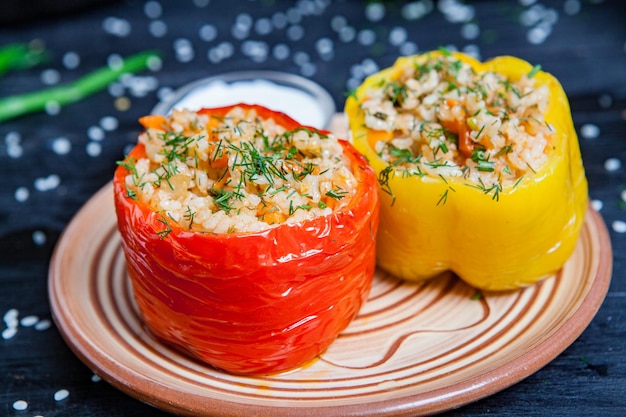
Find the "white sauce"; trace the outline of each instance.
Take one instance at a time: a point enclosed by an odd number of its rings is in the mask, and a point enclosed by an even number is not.
[[[283,86],[261,79],[250,81],[239,81],[232,83],[228,83],[218,80],[198,87],[189,92],[174,104],[173,108],[180,109],[198,110],[203,107],[218,107],[242,103],[261,105],[273,110],[282,112],[304,125],[322,129],[326,127],[329,121],[330,111],[317,102],[314,97],[299,89]]]

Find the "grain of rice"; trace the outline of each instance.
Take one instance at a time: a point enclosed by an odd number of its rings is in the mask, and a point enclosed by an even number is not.
[[[38,316],[32,315],[28,315],[30,316],[23,317],[20,321],[20,325],[23,327],[31,327],[35,325],[39,320]]]
[[[51,327],[51,323],[50,320],[44,319],[45,320],[41,320],[34,326],[35,330],[42,331],[49,329]]]

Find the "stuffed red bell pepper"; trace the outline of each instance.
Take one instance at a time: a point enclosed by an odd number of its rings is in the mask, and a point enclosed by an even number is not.
[[[258,106],[241,104],[222,108],[174,112],[169,116],[147,116],[140,120],[146,129],[139,137],[139,143],[119,165],[114,175],[114,197],[119,229],[134,292],[143,320],[155,337],[218,368],[237,374],[268,374],[299,367],[319,355],[354,318],[368,294],[375,267],[375,237],[378,225],[378,196],[375,173],[350,144],[328,133],[305,127],[281,113]]]

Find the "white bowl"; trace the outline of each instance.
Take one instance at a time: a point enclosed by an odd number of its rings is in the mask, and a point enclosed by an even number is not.
[[[166,115],[174,109],[186,108],[190,110],[197,110],[201,108],[221,107],[241,103],[261,105],[270,109],[282,112],[304,125],[322,129],[327,129],[336,110],[335,104],[329,93],[317,83],[294,74],[274,71],[242,71],[221,74],[198,80],[185,85],[168,96],[156,105],[152,112],[156,114]]]

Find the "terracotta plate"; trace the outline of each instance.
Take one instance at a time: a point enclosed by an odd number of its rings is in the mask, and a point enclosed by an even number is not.
[[[80,359],[111,384],[142,401],[173,413],[203,416],[355,416],[370,415],[403,416],[444,411],[492,394],[525,378],[553,359],[577,338],[589,323],[602,303],[610,281],[612,258],[608,233],[600,215],[590,209],[575,253],[559,273],[538,285],[523,290],[505,293],[487,293],[475,300],[475,290],[449,274],[427,284],[410,284],[378,272],[369,300],[354,322],[324,354],[305,368],[269,377],[255,378],[228,375],[185,357],[154,340],[143,327],[134,304],[116,226],[112,187],[110,183],[91,199],[68,226],[57,247],[50,268],[49,291],[53,317],[66,341]]]

